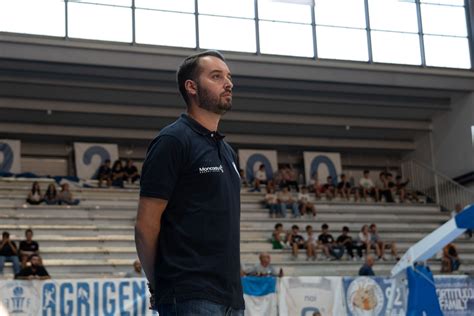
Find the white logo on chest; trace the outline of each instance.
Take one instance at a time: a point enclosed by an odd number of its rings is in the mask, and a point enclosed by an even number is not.
[[[224,173],[223,166],[221,165],[217,166],[205,167],[201,167],[199,168],[199,172],[200,174],[213,173]]]

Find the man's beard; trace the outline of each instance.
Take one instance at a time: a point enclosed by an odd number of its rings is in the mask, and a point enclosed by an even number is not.
[[[209,91],[204,88],[198,83],[197,95],[198,97],[198,106],[201,108],[216,114],[222,115],[231,110],[232,106],[232,100],[228,101],[222,100],[221,95],[215,96],[210,95]]]

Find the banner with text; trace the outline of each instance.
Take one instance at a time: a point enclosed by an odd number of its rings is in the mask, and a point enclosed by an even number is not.
[[[307,185],[311,184],[311,180],[317,175],[318,180],[321,185],[326,184],[328,175],[332,177],[333,181],[338,182],[338,176],[342,173],[342,169],[340,155],[339,153],[315,152],[304,152],[305,177]]]
[[[21,142],[18,140],[0,139],[0,172],[5,173],[21,173]]]
[[[341,278],[339,277],[283,277],[280,282],[279,299],[279,316],[310,316],[318,312],[322,315],[345,315],[345,311]]]
[[[253,181],[255,173],[259,168],[263,164],[265,168],[267,179],[272,179],[274,173],[278,171],[277,152],[273,150],[244,150],[239,150],[239,164],[240,168],[244,170],[244,173],[248,182]]]
[[[344,277],[343,280],[346,304],[347,308],[347,315],[351,316],[368,315],[385,315],[387,307],[388,300],[391,294],[392,279],[380,277]],[[393,308],[392,312],[392,316],[405,316],[406,304],[406,286],[404,285],[397,289]]]
[[[466,276],[437,276],[435,278],[436,290],[442,311],[445,316],[465,316],[474,314],[474,278]]]
[[[135,316],[142,315],[159,315],[149,310],[147,281],[138,277],[129,279],[101,279],[32,281],[0,281],[0,315],[35,316],[78,315],[76,316],[123,315]]]
[[[111,167],[113,162],[119,158],[118,151],[118,146],[115,144],[107,144],[85,143],[74,143],[75,158],[76,172],[76,176],[81,179],[91,179],[97,176],[97,171],[100,166],[104,161],[109,160],[111,161]]]

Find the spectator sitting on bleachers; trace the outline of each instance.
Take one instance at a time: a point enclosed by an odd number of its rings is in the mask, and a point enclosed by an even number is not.
[[[22,269],[21,270],[15,277],[16,279],[25,280],[34,280],[32,279],[43,280],[49,279],[51,278],[47,271],[42,264],[42,261],[39,255],[35,254],[34,254],[30,256],[30,265]]]
[[[398,255],[396,243],[395,242],[391,242],[389,243],[382,240],[378,232],[378,228],[377,228],[376,224],[372,223],[369,228],[371,239],[372,244],[377,244],[380,251],[379,259],[387,260],[386,259],[384,253],[386,248],[387,249],[391,250],[391,254],[394,259],[398,260],[400,259]]]
[[[39,184],[37,181],[34,181],[32,185],[31,191],[30,191],[26,200],[29,204],[34,205],[38,205],[42,203],[44,201],[43,198]]]
[[[456,247],[453,243],[450,243],[444,247],[443,250],[443,254],[441,268],[441,272],[444,273],[451,273],[458,270],[461,264],[458,251]]]
[[[406,186],[408,185],[409,181],[410,180],[402,181],[402,177],[401,175],[397,175],[395,181],[395,191],[398,196],[399,194],[400,200],[400,202],[404,203],[406,196]]]
[[[287,243],[291,246],[292,250],[292,259],[296,259],[298,256],[298,250],[300,249],[304,249],[305,247],[305,241],[302,235],[299,234],[299,228],[297,225],[293,225],[291,230],[288,234],[287,239]]]
[[[387,172],[387,173],[382,171],[379,175],[378,189],[381,197],[383,196],[385,198],[385,202],[391,203],[394,202],[392,191],[393,186],[394,188],[394,183],[389,181],[389,174],[391,178],[391,174]]]
[[[282,217],[286,217],[286,213],[287,207],[291,209],[295,218],[300,216],[298,205],[294,200],[292,196],[291,192],[289,192],[288,187],[285,186],[278,194],[277,196],[280,204],[280,209],[281,215]]]
[[[364,246],[363,245],[359,245],[353,241],[352,237],[350,236],[349,235],[349,228],[345,225],[342,229],[342,234],[337,238],[336,243],[341,246],[342,246],[346,249],[347,253],[351,258],[353,260],[357,259],[355,258],[353,250],[356,249],[358,257],[361,258],[363,257],[363,253],[362,251]]]
[[[272,233],[271,241],[272,243],[272,249],[281,249],[285,248],[285,240],[282,239],[282,234],[284,234],[283,224],[279,223],[277,223],[274,228],[274,230]]]
[[[257,171],[255,171],[254,176],[254,188],[250,191],[253,192],[257,191],[259,192],[261,191],[260,186],[261,184],[267,185],[267,181],[268,181],[264,164],[260,164],[260,165]]]
[[[141,178],[138,172],[138,168],[136,167],[131,159],[128,159],[126,163],[126,165],[124,169],[124,178],[123,176],[124,181],[128,182],[133,184],[134,183]]]
[[[267,185],[266,191],[267,189],[267,193],[265,196],[266,207],[270,210],[269,211],[270,218],[274,218],[280,215],[280,208],[278,200],[273,188],[274,187],[268,186]]]
[[[368,255],[365,262],[360,269],[358,275],[361,276],[375,276],[375,274],[372,268],[375,262],[373,257],[369,255]]]
[[[67,183],[63,183],[61,186],[61,191],[59,194],[59,204],[62,205],[77,205],[80,203],[79,199],[74,199],[72,194],[69,189],[69,184]]]
[[[368,225],[363,225],[358,235],[358,243],[363,245],[363,246],[366,250],[367,257],[370,253],[370,249],[374,249],[377,256],[377,257],[381,257],[381,252],[377,243],[373,243],[372,240]]]
[[[376,200],[374,201],[379,201],[379,191],[375,186],[373,182],[370,178],[370,171],[368,170],[364,170],[363,175],[363,176],[359,181],[359,183],[361,191],[363,197],[367,202],[367,196],[371,196]]]
[[[340,181],[337,186],[337,190],[343,199],[350,200],[350,197],[351,193],[354,193],[356,203],[358,201],[359,195],[358,190],[354,190],[351,188],[351,184],[347,181],[346,180],[346,175],[341,173],[340,177]]]
[[[55,205],[59,204],[59,199],[55,184],[51,183],[52,184],[49,184],[46,192],[44,196],[44,202],[48,205]]]
[[[105,182],[107,187],[110,187],[112,182],[112,177],[111,179],[112,171],[110,165],[111,161],[108,159],[99,167],[98,172],[98,188],[102,187],[102,182]]]
[[[336,188],[335,187],[334,182],[331,176],[329,176],[328,175],[326,184],[324,184],[322,190],[325,195],[327,200],[332,200],[335,196],[336,192]]]
[[[307,258],[306,260],[312,259],[313,261],[317,259],[316,249],[318,248],[318,244],[316,236],[314,233],[313,228],[311,225],[307,225],[305,230],[306,230],[305,246],[307,250]]]
[[[461,204],[460,203],[456,203],[458,204],[455,204],[455,208],[451,213],[451,217],[454,218],[455,216],[463,211],[463,208]],[[473,234],[472,229],[467,229],[465,232],[466,239],[471,239]]]
[[[316,198],[319,199],[321,198],[321,194],[323,190],[323,188],[320,183],[319,181],[317,172],[315,172],[311,178],[309,182],[309,191],[312,193],[314,193]]]
[[[124,276],[127,278],[141,278],[145,277],[145,274],[142,268],[142,266],[139,260],[137,258],[133,263],[133,270],[129,272]]]
[[[255,276],[265,277],[270,276],[275,276],[273,277],[282,276],[283,272],[280,268],[280,273],[277,272],[276,268],[272,265],[271,264],[271,259],[270,254],[266,253],[267,252],[262,252],[259,256],[259,263],[258,263],[248,270],[246,271],[246,275]]]
[[[39,244],[31,238],[33,238],[33,232],[30,228],[25,231],[25,240],[21,241],[19,245],[19,255],[21,260],[21,264],[22,268],[26,267],[27,262],[29,257],[34,254],[39,254]]]
[[[290,166],[292,165],[287,165],[282,169],[283,174],[284,186],[287,186],[289,190],[293,186],[298,193],[299,191],[299,185],[297,179],[297,174],[295,170]]]
[[[20,264],[18,256],[18,249],[16,246],[15,242],[10,239],[10,234],[7,232],[2,232],[2,240],[0,243],[0,275],[3,275],[4,263],[7,262],[12,262],[14,274],[19,273],[20,269]]]
[[[112,183],[111,181],[112,186],[117,187],[123,188],[124,186],[124,168],[123,168],[121,160],[116,160],[113,165],[111,173],[111,175]]]
[[[314,204],[309,201],[309,195],[308,190],[306,187],[302,187],[302,191],[298,193],[298,197],[299,209],[302,215],[308,214],[312,214],[314,219],[316,215],[316,208]]]
[[[342,257],[344,253],[344,249],[343,246],[337,245],[333,237],[329,232],[329,228],[328,224],[324,223],[321,227],[322,232],[321,233],[318,237],[318,244],[321,248],[325,254],[328,260],[330,260],[332,255],[336,260],[338,260]]]

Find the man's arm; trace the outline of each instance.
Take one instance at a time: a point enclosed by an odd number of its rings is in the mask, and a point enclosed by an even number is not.
[[[136,247],[139,258],[148,280],[153,289],[155,282],[154,267],[157,247],[160,230],[161,217],[169,201],[161,199],[146,197],[140,197],[135,228],[135,239]]]

